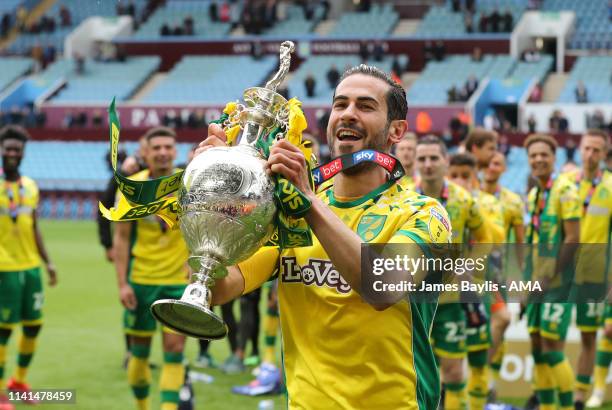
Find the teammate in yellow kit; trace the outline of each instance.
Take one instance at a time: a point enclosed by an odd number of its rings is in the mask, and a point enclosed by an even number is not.
[[[516,242],[514,252],[507,252],[516,256],[518,267],[522,272],[524,257],[523,247],[524,237],[524,222],[523,218],[524,204],[519,195],[504,187],[498,181],[506,170],[506,157],[501,153],[496,151],[488,166],[483,173],[482,190],[496,197],[500,202],[502,206],[504,229],[504,238],[502,243],[508,244],[512,242]],[[490,399],[494,399],[496,395],[495,386],[498,381],[505,350],[505,344],[503,338],[505,331],[509,325],[511,319],[505,301],[501,299],[493,302],[491,306],[491,327],[492,345],[490,353],[490,364],[493,376],[489,386]],[[510,263],[507,257],[503,254],[502,263]]]
[[[531,246],[526,266],[526,278],[540,282],[547,293],[545,299],[528,304],[526,311],[535,365],[534,380],[540,410],[550,410],[555,408],[555,397],[557,392],[560,409],[574,409],[573,399],[574,379],[573,371],[564,353],[565,339],[569,325],[573,303],[563,302],[568,300],[565,272],[567,268],[572,266],[575,250],[574,245],[579,242],[580,230],[581,205],[575,183],[564,176],[555,176],[554,169],[557,143],[551,136],[540,134],[535,134],[528,137],[525,142],[531,174],[538,184],[530,190],[528,198],[529,222],[526,234],[528,242]]]
[[[492,243],[499,245],[494,249],[475,249],[478,253],[487,252],[489,265],[486,272],[478,272],[474,279],[483,281],[493,267],[491,261],[495,255],[499,259],[499,246],[503,241],[503,217],[501,204],[494,196],[480,190],[477,174],[477,163],[475,157],[468,153],[460,153],[452,156],[450,160],[449,179],[458,184],[471,193],[474,199],[478,204],[492,238]],[[483,319],[468,321],[467,338],[468,363],[470,368],[470,374],[468,380],[468,392],[470,400],[469,409],[483,409],[486,403],[489,377],[487,358],[489,349],[491,345],[491,331],[489,322],[491,299],[486,295],[478,305],[467,305],[474,311],[478,310]]]
[[[404,188],[413,190],[418,182],[418,176],[415,169],[415,153],[417,141],[417,136],[411,132],[407,132],[396,146],[395,149],[395,155],[402,165],[404,169],[405,174],[400,182]]]
[[[157,300],[167,298],[177,299],[181,297],[187,283],[187,266],[188,251],[179,230],[169,228],[161,218],[153,215],[146,218],[130,222],[117,222],[114,238],[115,261],[121,302],[125,308],[124,321],[125,332],[131,337],[130,349],[131,354],[128,364],[128,380],[136,400],[138,409],[145,410],[150,408],[149,392],[151,380],[149,361],[152,337],[156,330],[156,322],[150,312],[150,305]],[[176,410],[179,402],[179,391],[184,379],[183,350],[185,337],[163,328],[163,341],[164,363],[161,370],[160,383],[162,410]],[[156,127],[146,133],[147,147],[145,158],[148,168],[132,176],[136,180],[144,180],[170,175],[174,172],[173,163],[176,157],[176,136],[173,130],[163,127]],[[119,201],[127,201],[121,194]]]
[[[21,323],[22,335],[19,342],[18,365],[14,376],[8,383],[8,390],[27,393],[30,389],[26,382],[27,371],[35,350],[36,340],[42,324],[43,288],[41,276],[41,259],[45,265],[49,278],[49,285],[54,286],[57,282],[56,270],[47,255],[37,223],[37,210],[39,199],[39,192],[36,183],[28,177],[20,174],[19,167],[25,152],[26,143],[29,138],[27,131],[19,126],[8,126],[0,129],[0,152],[2,156],[2,169],[0,169],[0,410],[10,410],[14,408],[4,393],[4,368],[6,361],[6,347],[13,329]]]
[[[453,236],[453,243],[460,244],[465,242],[465,233],[469,232],[478,243],[492,243],[492,237],[479,207],[467,190],[457,184],[445,179],[448,167],[448,156],[444,142],[435,136],[426,136],[418,141],[416,152],[416,162],[420,177],[420,183],[416,188],[417,192],[437,199],[447,211],[451,220]],[[463,363],[467,353],[466,317],[463,309],[457,305],[455,300],[447,300],[443,303],[443,297],[436,313],[432,335],[434,351],[439,360],[445,395],[444,407],[449,410],[463,408],[467,404]]]
[[[439,400],[439,381],[429,340],[429,331],[436,304],[413,303],[409,296],[394,304],[365,302],[362,298],[361,246],[363,242],[399,242],[421,247],[427,253],[427,243],[446,244],[450,237],[450,224],[444,210],[437,202],[404,189],[390,178],[383,168],[371,163],[360,164],[336,175],[333,186],[317,195],[310,189],[304,158],[300,150],[282,139],[272,148],[268,163],[271,172],[282,174],[311,199],[312,205],[306,219],[314,234],[312,246],[292,249],[265,248],[237,267],[230,268],[228,276],[215,284],[214,303],[220,303],[256,288],[266,281],[280,261],[278,292],[289,409],[329,408],[387,408],[402,409],[435,408]],[[373,67],[362,65],[346,71],[335,92],[327,134],[333,157],[353,153],[366,148],[386,153],[405,133],[407,105],[404,90],[383,72]],[[225,137],[221,129],[213,125],[202,146],[223,145]]]
[[[596,303],[596,299],[601,300],[605,297],[606,277],[609,267],[608,245],[610,241],[610,223],[612,216],[612,175],[601,168],[609,145],[609,137],[605,132],[598,130],[590,130],[581,137],[580,148],[582,168],[566,176],[576,184],[582,204],[582,215],[580,223],[580,240],[581,246],[580,259],[585,261],[586,269],[578,269],[579,274],[576,279],[579,286],[576,308],[577,312],[576,321],[581,333],[581,352],[578,360],[575,397],[576,409],[582,409],[589,389],[596,357],[596,335],[601,323],[604,311],[604,303]],[[595,397],[589,404],[594,405],[598,398],[603,399],[602,389],[596,388],[593,395]],[[608,340],[604,337],[601,344],[602,351],[610,350]],[[587,302],[591,297],[593,301]],[[605,360],[600,364],[605,365]]]

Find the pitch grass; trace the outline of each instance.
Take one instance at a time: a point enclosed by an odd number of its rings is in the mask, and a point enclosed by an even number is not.
[[[44,325],[29,376],[29,381],[34,389],[76,389],[77,405],[49,404],[35,406],[41,410],[69,410],[73,409],[110,410],[126,410],[135,408],[122,365],[125,350],[122,329],[122,309],[119,303],[114,268],[105,259],[97,238],[95,222],[91,221],[70,221],[42,220],[41,227],[47,248],[58,269],[59,283],[56,288],[46,289],[45,313]],[[203,370],[215,378],[212,384],[195,383],[195,409],[220,410],[256,409],[260,400],[274,399],[276,409],[283,409],[286,405],[285,396],[248,398],[232,394],[230,390],[232,385],[248,383],[252,377],[248,374],[228,376],[215,369]],[[228,342],[224,340],[211,343],[210,351],[217,362],[222,362],[229,354]],[[10,343],[6,374],[8,378],[14,372],[17,334],[13,334]],[[160,370],[153,370],[152,400],[153,409],[159,408],[159,392],[157,386]],[[198,347],[195,339],[189,339],[186,348],[186,357],[191,361],[197,358]],[[156,337],[151,357],[153,362],[159,365],[162,361],[159,338]],[[506,400],[514,405],[521,406],[525,400]],[[30,409],[30,406],[18,405],[17,410]],[[602,408],[612,410],[612,402]],[[260,345],[263,349],[263,336]],[[262,307],[265,302],[264,292]]]
[[[36,406],[37,409],[64,410],[76,409],[107,410],[127,410],[135,407],[122,364],[125,351],[122,329],[122,309],[120,305],[113,266],[107,262],[98,241],[95,223],[91,221],[66,221],[42,220],[41,227],[47,249],[57,267],[59,279],[57,288],[45,288],[44,324],[28,378],[33,389],[76,389],[77,405],[51,404]],[[210,384],[195,383],[195,409],[256,409],[260,400],[273,397],[253,398],[240,396],[230,393],[231,385],[248,383],[253,377],[249,375],[227,376],[214,369],[205,369],[215,380]],[[229,348],[226,340],[211,342],[210,351],[217,362],[221,362],[229,356]],[[12,375],[15,365],[17,334],[12,335],[10,342],[6,376]],[[159,408],[159,369],[153,371],[152,401],[153,409]],[[189,339],[186,348],[186,357],[191,361],[197,359],[198,345],[195,339]],[[160,336],[156,336],[151,356],[153,362],[161,366]],[[275,396],[275,409],[285,408],[285,396]],[[21,405],[17,409],[28,409],[33,407]],[[263,349],[263,337],[260,344]],[[236,312],[239,304],[235,303]]]

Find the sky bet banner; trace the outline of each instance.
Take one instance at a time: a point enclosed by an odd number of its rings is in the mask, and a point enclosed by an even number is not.
[[[581,303],[606,301],[610,293],[610,250],[608,244],[559,244],[555,246],[504,244],[485,244],[467,245],[463,244],[441,245],[406,243],[392,243],[386,244],[364,243],[362,247],[361,260],[362,273],[361,294],[368,303],[379,304],[392,304],[407,297],[413,302],[464,303],[469,304],[502,300],[509,302],[538,303]],[[377,232],[365,232],[377,229],[374,222],[357,230],[362,237],[375,238]],[[315,271],[313,282],[320,279],[314,266],[307,268]],[[342,292],[342,284],[340,279],[337,285],[338,292]],[[427,227],[428,232],[434,231]]]

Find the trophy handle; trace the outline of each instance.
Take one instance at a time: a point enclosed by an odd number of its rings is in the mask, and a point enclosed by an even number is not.
[[[288,72],[290,67],[291,57],[291,53],[295,50],[295,46],[293,42],[289,41],[286,41],[281,44],[280,49],[280,60],[279,69],[273,78],[266,83],[265,88],[274,91],[276,91],[286,76]]]
[[[278,113],[285,107],[287,103],[286,99],[279,95],[276,91],[286,76],[289,70],[291,61],[291,54],[295,49],[294,43],[290,41],[286,41],[281,44],[279,69],[272,79],[269,80],[264,87],[255,87],[247,89],[243,95],[248,107],[241,114],[242,125],[243,131],[241,135],[239,145],[245,145],[254,146],[261,137],[272,128],[278,120]]]

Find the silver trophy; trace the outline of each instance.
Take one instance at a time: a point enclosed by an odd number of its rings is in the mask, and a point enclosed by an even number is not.
[[[265,171],[265,160],[255,147],[256,142],[278,126],[286,129],[288,118],[288,105],[286,99],[275,92],[289,70],[291,53],[294,49],[294,43],[287,41],[280,46],[280,68],[273,78],[263,87],[248,88],[243,94],[245,105],[240,104],[223,126],[240,125],[242,131],[238,145],[234,147],[214,147],[197,156],[188,166],[183,177],[178,200],[180,229],[190,251],[189,265],[193,269],[195,281],[187,286],[180,300],[165,299],[156,301],[151,308],[153,316],[164,325],[182,334],[203,339],[221,339],[227,334],[227,327],[223,320],[211,310],[211,290],[216,280],[227,276],[227,267],[247,259],[269,240],[274,231],[274,222],[277,210],[273,197],[275,184]]]

